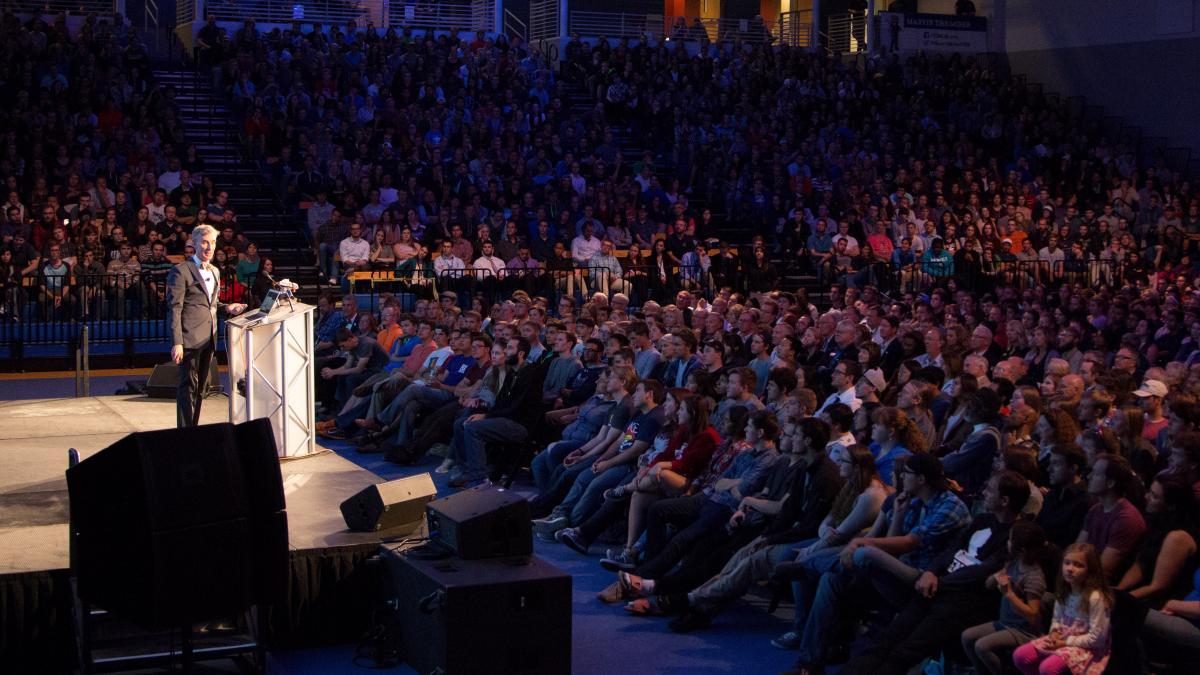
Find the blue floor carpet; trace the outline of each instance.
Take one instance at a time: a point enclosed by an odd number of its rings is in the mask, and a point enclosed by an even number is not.
[[[711,628],[685,635],[669,632],[666,619],[630,617],[619,605],[611,606],[599,602],[594,596],[616,578],[597,564],[604,550],[595,545],[590,556],[581,556],[566,547],[535,538],[535,553],[572,575],[574,599],[572,660],[574,673],[613,673],[635,668],[637,672],[664,674],[774,673],[791,668],[796,652],[777,650],[768,641],[789,629],[790,608],[768,616],[764,601],[740,601],[718,616]],[[419,467],[403,467],[386,462],[377,454],[360,455],[347,443],[321,440],[321,444],[387,480],[430,471],[441,496],[451,493],[446,476],[431,473],[441,459],[429,458]],[[341,663],[348,666],[353,653],[350,649],[333,648],[326,650],[303,650],[275,655],[284,673],[321,673]],[[519,481],[513,488],[527,494],[533,487]]]

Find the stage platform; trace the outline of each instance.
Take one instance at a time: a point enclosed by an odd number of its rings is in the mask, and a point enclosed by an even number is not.
[[[0,502],[0,574],[68,568],[67,524],[68,506],[65,473],[68,448],[77,448],[82,460],[130,433],[175,427],[175,402],[141,396],[102,396],[98,397],[0,402]],[[311,456],[281,461],[288,515],[289,541],[292,550],[319,549],[380,541],[376,534],[348,532],[337,508],[341,501],[379,480],[378,476],[332,452],[324,451]],[[228,400],[222,395],[204,401],[202,424],[228,421]]]

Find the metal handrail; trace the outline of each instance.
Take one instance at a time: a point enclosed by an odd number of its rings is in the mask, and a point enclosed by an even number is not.
[[[511,37],[519,37],[524,41],[528,42],[529,36],[529,32],[528,25],[513,13],[507,7],[503,11],[504,15],[503,19],[504,21],[503,32]]]
[[[494,31],[495,16],[491,11],[491,3],[472,2],[436,2],[432,0],[396,1],[389,3],[387,10],[388,25],[425,29],[452,29]]]
[[[159,8],[156,0],[145,0],[143,15],[143,26],[144,34],[153,35],[154,46],[156,53],[162,48],[162,33],[160,29]]]
[[[560,37],[565,37],[559,35],[560,7],[557,0],[531,0],[529,8],[528,41],[532,43],[544,40],[550,40]]]
[[[343,24],[352,20],[360,27],[365,27],[370,16],[370,9],[357,0],[305,0],[302,4],[289,0],[261,0],[251,3],[240,2],[236,0],[207,0],[204,6],[206,13],[212,13],[219,21],[243,21],[252,19],[260,23],[289,23],[295,20],[299,20],[310,23],[319,22],[326,24]]]
[[[856,54],[868,51],[867,38],[867,18],[862,12],[847,12],[827,17],[827,22],[825,47],[830,54]]]
[[[166,284],[169,272],[162,270],[127,273],[90,273],[69,275],[64,281],[64,299],[55,307],[53,297],[58,293],[45,294],[42,287],[45,279],[41,274],[24,275],[18,283],[4,287],[2,301],[4,311],[0,318],[0,341],[25,345],[60,345],[77,342],[81,327],[88,327],[88,341],[97,343],[163,341],[168,339]],[[233,284],[232,274],[227,271],[222,277],[222,300],[229,302],[246,301],[254,284],[252,277],[247,284]]]
[[[778,21],[774,24],[759,23],[754,19],[741,19],[706,17],[669,17],[664,17],[661,35],[672,40],[686,40],[697,41],[703,38],[710,42],[724,42],[740,40],[748,44],[760,44],[776,42],[780,32],[780,25]],[[683,18],[683,30],[680,29],[680,18]],[[698,34],[701,27],[704,32],[703,36]]]
[[[632,14],[621,12],[587,11],[572,10],[569,13],[569,30],[572,34],[576,33],[589,36],[602,36],[610,38],[638,38],[648,35],[659,36],[663,34],[663,15]]]
[[[496,32],[500,27],[496,26],[495,2],[498,0],[471,0],[471,7],[473,15],[473,19],[472,23],[474,30],[482,30],[490,32]]]
[[[571,10],[569,17],[569,32],[590,36],[603,36],[609,38],[650,38],[683,41],[696,41],[705,40],[712,42],[740,41],[750,44],[774,43],[779,27],[778,23],[770,25],[757,22],[753,19],[734,19],[666,16],[657,14],[637,14],[618,12]]]
[[[117,0],[4,0],[0,5],[4,11],[18,14],[86,16],[90,14],[110,17],[120,12],[121,3]]]
[[[1126,279],[1130,268],[1122,261],[1096,259],[1092,260],[1046,261],[1040,260],[995,260],[985,261],[966,269],[951,262],[941,263],[918,260],[900,266],[892,262],[877,262],[863,268],[853,270],[847,277],[859,276],[885,291],[910,292],[925,291],[952,281],[961,287],[982,288],[997,284],[1012,286],[1022,289],[1038,286],[1055,289],[1066,283],[1092,286],[1117,284]]]
[[[781,13],[776,23],[778,27],[777,34],[781,45],[796,48],[806,48],[811,46],[813,42],[813,15],[811,10],[793,10]]]
[[[199,0],[178,0],[176,7],[176,25],[180,27],[189,25],[199,18],[196,11]]]
[[[78,343],[74,353],[75,359],[75,394],[77,398],[90,396],[90,379],[89,328],[86,324],[81,327],[79,334]]]
[[[707,295],[713,293],[717,287],[713,270],[703,272],[694,266],[669,266],[667,282],[661,284],[651,283],[649,276],[656,271],[649,264],[623,265],[621,277],[611,276],[609,268],[600,266],[569,265],[549,268],[544,265],[535,270],[504,268],[495,273],[488,269],[471,268],[453,269],[422,275],[422,280],[414,285],[411,272],[396,277],[391,270],[372,271],[369,280],[358,280],[353,289],[356,295],[366,296],[366,302],[360,301],[360,306],[377,307],[375,296],[380,293],[409,292],[456,292],[461,306],[467,307],[477,293],[482,294],[485,302],[495,302],[505,293],[521,289],[545,295],[556,305],[559,298],[578,295],[585,298],[598,291],[610,298],[618,292],[624,293],[638,304],[661,292],[663,296],[672,295],[681,288],[698,288]],[[734,284],[736,290],[742,290],[744,278],[738,274]]]

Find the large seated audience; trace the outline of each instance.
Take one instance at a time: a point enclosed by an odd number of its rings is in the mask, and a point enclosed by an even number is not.
[[[272,265],[241,232],[235,208],[223,186],[215,185],[198,150],[184,135],[174,89],[154,81],[148,50],[137,30],[119,15],[114,20],[88,16],[77,30],[68,30],[66,18],[22,20],[11,13],[0,15],[0,78],[10,99],[0,112],[0,178],[3,182],[0,224],[0,321],[162,318],[165,304],[165,277],[174,263],[190,253],[190,230],[199,223],[211,224],[223,233],[215,259],[223,274],[223,300],[233,302],[262,297],[265,289],[258,270]]]
[[[328,370],[322,370],[321,434],[405,465],[435,460],[455,488],[512,479],[529,464],[537,535],[589,555],[616,576],[600,598],[639,616],[668,616],[671,630],[721,629],[723,608],[762,585],[794,606],[794,625],[771,644],[798,651],[797,670],[812,673],[839,662],[851,672],[902,672],[942,654],[985,672],[1089,672],[1187,660],[1200,645],[1196,499],[1200,486],[1200,310],[1190,258],[1199,218],[1188,181],[1159,165],[1143,165],[1121,139],[1107,139],[1067,108],[1024,91],[995,66],[960,57],[875,60],[858,69],[794,50],[717,46],[697,56],[669,48],[571,41],[558,75],[503,41],[275,31],[224,64],[222,79],[276,87],[275,103],[260,101],[276,132],[274,154],[289,167],[285,191],[308,209],[323,272],[338,280],[347,269],[399,269],[396,286],[373,295],[379,319],[352,294],[322,298],[319,341]],[[816,275],[823,297],[778,289],[782,274]],[[647,154],[631,164],[614,139],[619,132],[646,140]],[[597,102],[593,109],[572,109],[563,93],[573,86]]]
[[[794,607],[792,626],[770,644],[797,651],[797,672],[907,672],[926,659],[948,658],[983,672],[1099,673],[1194,662],[1200,647],[1200,304],[1194,263],[1200,204],[1188,180],[1057,100],[1032,93],[990,61],[960,56],[891,56],[850,63],[788,48],[715,41],[690,50],[678,45],[571,39],[558,71],[506,39],[304,24],[263,33],[250,20],[231,36],[212,22],[199,31],[199,60],[235,100],[246,148],[303,218],[322,277],[341,289],[321,295],[317,317],[319,433],[400,464],[434,463],[460,488],[532,474],[536,534],[598,560],[615,577],[599,598],[637,617],[668,616],[671,631],[729,628],[721,612],[746,593],[765,592]],[[165,189],[149,167],[184,173],[186,153],[155,153],[146,137],[175,129],[171,104],[117,66],[101,70],[79,40],[5,21],[4,72],[50,83],[0,119],[12,128],[2,166],[19,203],[83,207],[83,185],[105,204],[104,167],[117,165],[110,187],[157,180],[132,194],[147,211],[179,209],[188,190]],[[83,61],[138,103],[93,143],[100,152],[74,155],[82,113],[61,97]],[[7,264],[37,235],[53,270],[64,254],[53,211],[47,233],[14,231]],[[109,269],[138,262],[132,243],[119,241]],[[256,256],[234,226],[227,237],[235,255]],[[367,294],[355,271],[389,272]],[[783,286],[796,273],[817,278],[810,287]]]

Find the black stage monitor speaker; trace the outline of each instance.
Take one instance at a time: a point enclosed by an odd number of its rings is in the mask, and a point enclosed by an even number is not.
[[[179,366],[173,363],[155,365],[146,383],[146,395],[151,398],[176,399],[179,381]],[[219,391],[221,387],[220,382],[220,375],[214,358],[208,372],[208,390]]]
[[[532,554],[532,530],[529,506],[526,499],[515,493],[495,486],[487,485],[463,491],[429,503],[427,509],[429,539],[448,548],[461,558],[470,559],[524,555]]]
[[[536,675],[551,675],[571,673],[571,576],[536,557],[500,558],[469,560],[453,557],[440,560],[417,559],[385,546],[382,551],[399,617],[403,659],[418,673]]]
[[[377,484],[366,488],[341,503],[340,508],[348,529],[369,532],[394,528],[405,533],[415,532],[425,520],[425,507],[436,494],[436,487],[429,473],[418,475]]]
[[[81,598],[149,627],[177,627],[184,623],[227,616],[256,603],[274,601],[287,586],[287,525],[282,482],[270,421],[262,419],[235,426],[229,423],[131,434],[66,471],[70,503],[71,556]]]

